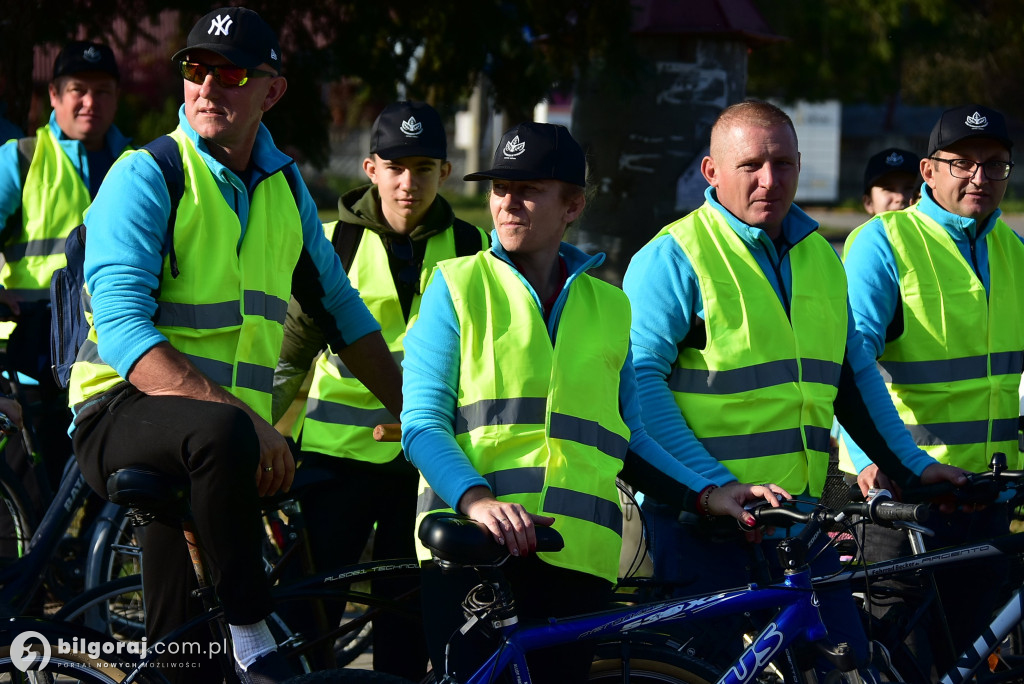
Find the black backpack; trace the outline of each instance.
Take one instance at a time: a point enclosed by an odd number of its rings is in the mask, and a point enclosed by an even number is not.
[[[65,245],[66,265],[53,273],[50,286],[51,306],[50,348],[54,378],[60,387],[67,388],[73,364],[80,348],[87,338],[90,327],[85,316],[83,299],[85,294],[84,264],[86,237],[86,227],[84,223],[74,228],[67,238]],[[170,254],[172,276],[177,278],[178,272],[173,246],[173,230],[178,206],[184,191],[184,175],[181,157],[177,144],[171,137],[164,135],[141,147],[153,156],[162,172],[170,195],[171,205],[165,249],[165,254]]]

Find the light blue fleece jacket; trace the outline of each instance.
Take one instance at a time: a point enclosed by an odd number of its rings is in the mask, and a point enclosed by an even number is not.
[[[402,443],[405,454],[421,472],[436,494],[454,509],[464,493],[474,485],[488,486],[486,480],[477,472],[455,440],[453,426],[457,405],[460,360],[459,329],[450,292],[445,279],[436,273],[423,294],[418,319],[406,336],[403,375],[404,407],[401,416],[403,431]],[[690,471],[664,451],[645,431],[641,420],[631,357],[629,353],[620,371],[619,400],[621,414],[630,431],[629,448],[647,462],[673,479],[698,492],[712,483]],[[604,254],[590,256],[573,246],[562,242],[559,253],[565,261],[569,275],[548,317],[548,332],[553,346],[558,332],[560,316],[573,283],[586,270],[599,266],[604,260]],[[532,287],[517,270],[500,243],[497,231],[492,231],[491,254],[512,269],[533,298],[539,310],[543,311],[541,301]]]
[[[124,378],[141,355],[167,339],[155,327],[152,318],[158,306],[153,296],[162,272],[170,199],[163,175],[151,155],[140,151],[123,157],[110,169],[85,219],[88,235],[84,272],[91,299],[100,357]],[[348,280],[326,235],[306,186],[297,175],[295,194],[302,225],[303,247],[316,271],[324,291],[321,302],[334,319],[346,345],[380,328]],[[225,200],[238,216],[242,227],[239,243],[245,238],[251,192],[259,183],[293,162],[276,148],[268,130],[260,123],[251,158],[252,178],[248,189],[239,176],[210,156],[208,146],[189,125],[182,106],[178,122],[211,171]]]
[[[864,340],[866,353],[876,360],[884,352],[886,332],[901,305],[899,274],[891,246],[881,219],[875,216],[865,223],[849,247],[845,262],[848,278],[849,298],[856,325]],[[994,227],[1002,212],[998,209],[982,222],[954,214],[946,210],[935,201],[927,184],[923,183],[917,209],[943,227],[952,238],[966,263],[970,264],[988,293],[990,284],[987,237]],[[849,450],[852,461],[858,473],[872,462],[864,452],[843,430],[841,436]]]
[[[668,379],[678,355],[678,344],[686,338],[694,315],[704,318],[702,297],[695,269],[674,238],[666,234],[648,243],[634,255],[624,277],[623,288],[630,299],[633,312],[631,336],[643,420],[649,434],[685,465],[719,485],[736,480],[729,470],[706,450],[688,426],[668,386]],[[856,384],[867,406],[870,417],[890,448],[914,474],[918,475],[935,461],[916,446],[900,420],[872,358],[866,352],[848,307],[846,358],[854,372]],[[761,229],[744,224],[719,203],[712,187],[705,191],[706,202],[721,215],[747,246],[788,311],[792,285],[789,249],[780,255],[769,236]],[[781,225],[787,244],[794,245],[816,230],[818,224],[794,204]]]

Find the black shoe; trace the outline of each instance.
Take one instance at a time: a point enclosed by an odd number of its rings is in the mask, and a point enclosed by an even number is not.
[[[241,684],[279,684],[297,675],[292,671],[285,658],[279,651],[275,650],[262,656],[249,666],[247,670],[243,670],[240,664],[236,661],[234,666],[235,672]]]

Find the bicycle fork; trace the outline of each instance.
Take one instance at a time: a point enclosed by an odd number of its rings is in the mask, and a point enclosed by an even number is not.
[[[1021,620],[1024,613],[1024,599],[1019,588],[1004,606],[989,626],[960,656],[955,666],[940,680],[940,684],[959,684],[971,678],[981,665],[987,662],[987,658]]]

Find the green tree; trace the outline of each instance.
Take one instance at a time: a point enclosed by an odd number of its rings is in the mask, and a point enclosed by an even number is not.
[[[329,114],[322,95],[325,84],[344,79],[351,83],[349,116],[360,119],[364,104],[375,114],[377,107],[401,94],[430,102],[444,112],[462,103],[482,75],[490,80],[497,105],[513,119],[529,119],[535,104],[557,87],[569,87],[578,68],[598,55],[628,45],[629,5],[625,0],[477,0],[442,10],[425,2],[406,0],[307,0],[299,4],[254,0],[245,4],[260,13],[280,33],[289,93],[266,117],[278,144],[318,165],[327,162]],[[4,76],[11,120],[26,125],[31,92],[32,48],[37,45],[64,43],[70,36],[83,35],[128,48],[143,34],[143,18],[156,19],[163,9],[178,9],[180,43],[196,20],[217,4],[196,0],[32,0],[8,3],[12,11],[0,20],[0,75]],[[147,103],[157,112],[146,119],[145,131],[164,130],[175,123],[163,103],[181,98],[180,82],[167,59],[154,59],[147,66],[144,98],[123,105],[122,119],[136,125],[147,114],[140,109]],[[112,29],[116,18],[127,19],[127,32],[116,36]]]
[[[762,96],[775,96],[790,100],[835,98],[848,103],[863,102],[896,104],[949,105],[970,101],[985,103],[1015,118],[1024,119],[1024,77],[1019,67],[1024,57],[1024,4],[1014,0],[843,0],[756,0],[757,6],[774,29],[789,40],[757,49],[757,57],[750,62],[748,92]]]

